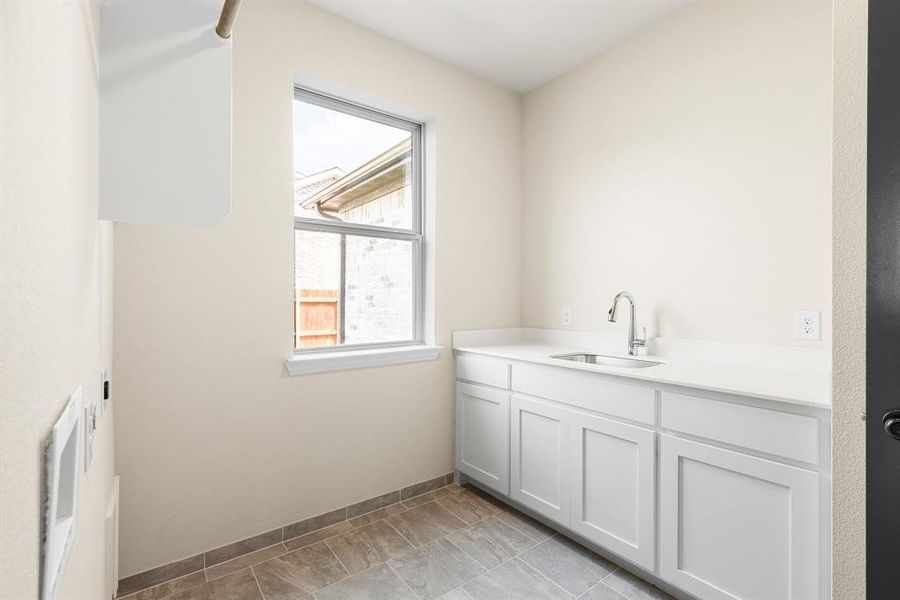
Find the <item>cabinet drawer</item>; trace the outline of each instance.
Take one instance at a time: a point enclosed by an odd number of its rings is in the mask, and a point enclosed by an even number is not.
[[[816,418],[706,399],[674,393],[663,393],[662,408],[662,427],[685,433],[811,464],[819,464],[819,422]]]
[[[651,425],[656,425],[655,389],[638,385],[614,383],[597,375],[567,368],[525,364],[516,364],[512,371],[512,390],[578,407]]]
[[[505,389],[509,389],[510,379],[510,362],[495,358],[475,355],[459,354],[456,358],[456,375],[458,379],[488,385]]]

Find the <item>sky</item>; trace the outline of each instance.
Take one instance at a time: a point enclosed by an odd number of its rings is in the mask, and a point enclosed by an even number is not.
[[[309,175],[337,166],[346,173],[366,162],[409,136],[410,132],[311,104],[294,100],[294,170]]]

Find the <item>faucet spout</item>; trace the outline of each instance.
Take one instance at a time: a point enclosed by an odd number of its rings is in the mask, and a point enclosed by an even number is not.
[[[608,312],[608,322],[615,322],[618,303],[623,298],[627,300],[629,304],[629,323],[627,335],[627,350],[629,355],[637,355],[637,348],[642,347],[646,345],[646,340],[642,339],[637,339],[635,335],[635,301],[632,295],[626,291],[621,291],[616,295]]]

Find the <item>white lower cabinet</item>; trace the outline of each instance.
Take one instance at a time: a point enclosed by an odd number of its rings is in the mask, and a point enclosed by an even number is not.
[[[582,413],[572,412],[570,429],[572,457],[572,503],[571,528],[586,538],[651,571],[655,565],[655,524],[656,472],[655,467],[656,445],[656,433],[652,430]]]
[[[456,462],[457,468],[471,478],[505,495],[509,495],[510,490],[509,471],[509,405],[509,392],[458,382],[456,404]]]
[[[568,421],[572,412],[555,405],[513,394],[511,400],[511,417],[510,421],[511,449],[510,455],[511,469],[511,497],[539,513],[563,525],[569,526],[570,461]]]
[[[457,388],[456,417],[456,468],[466,476],[655,575],[685,593],[702,600],[815,600],[829,596],[827,513],[823,514],[828,487],[827,466],[819,461],[829,453],[828,415],[754,404],[755,400],[680,389],[660,389],[569,370],[468,356],[459,364],[457,376]]]
[[[819,598],[818,563],[820,559],[818,473],[664,434],[661,438],[660,471],[660,575],[672,584],[703,599],[730,600],[810,600]]]

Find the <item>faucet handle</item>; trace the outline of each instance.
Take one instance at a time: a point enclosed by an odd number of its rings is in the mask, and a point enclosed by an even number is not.
[[[634,355],[647,355],[649,352],[646,336],[646,326],[642,327],[643,337],[639,339],[637,337],[632,343],[632,349]]]

